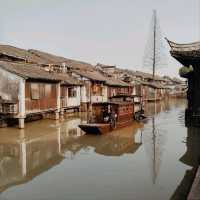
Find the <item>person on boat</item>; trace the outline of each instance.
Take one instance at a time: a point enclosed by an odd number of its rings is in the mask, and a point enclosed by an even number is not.
[[[110,118],[110,122],[111,128],[116,128],[117,114],[113,109],[111,112]]]
[[[110,116],[108,110],[104,108],[102,112],[103,114],[103,122],[104,122],[108,123],[110,119]]]

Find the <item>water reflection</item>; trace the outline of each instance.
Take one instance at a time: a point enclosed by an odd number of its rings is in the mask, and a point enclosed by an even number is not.
[[[124,154],[131,154],[135,153],[142,143],[142,139],[141,137],[139,142],[135,142],[135,138],[138,128],[142,128],[142,124],[134,123],[130,126],[117,131],[114,131],[106,135],[99,136],[91,135],[83,135],[80,137],[63,137],[62,140],[62,150],[66,153],[71,153],[71,158],[75,158],[75,155],[81,150],[85,150],[86,152],[89,148],[93,148],[96,153],[107,156],[120,156]]]
[[[152,103],[146,105],[148,120],[146,124],[142,124],[134,123],[130,126],[102,136],[86,135],[78,128],[78,124],[87,119],[87,115],[75,116],[57,122],[45,120],[27,124],[26,129],[22,131],[10,128],[8,129],[1,129],[0,138],[0,192],[1,192],[12,186],[19,184],[28,182],[35,177],[39,176],[48,170],[52,173],[49,169],[59,164],[60,168],[59,167],[58,184],[63,177],[69,177],[69,174],[76,175],[74,168],[77,168],[78,165],[84,165],[83,161],[93,165],[92,159],[96,160],[101,159],[101,167],[94,165],[94,172],[93,176],[99,180],[98,184],[105,184],[105,180],[102,175],[107,172],[100,169],[107,169],[109,163],[113,174],[110,187],[115,188],[116,184],[114,180],[121,175],[117,172],[122,169],[121,178],[132,183],[127,185],[125,181],[124,190],[131,188],[128,192],[136,191],[135,195],[139,197],[144,193],[138,190],[140,178],[144,183],[150,173],[151,177],[151,184],[156,184],[162,164],[163,158],[163,154],[167,140],[167,135],[166,131],[168,127],[165,126],[176,108],[185,104],[180,100],[178,104],[177,101]],[[68,192],[73,190],[69,185],[73,183],[78,184],[81,178],[86,180],[92,176],[82,173],[76,178],[73,176],[68,186],[70,188]],[[187,145],[192,147],[193,141],[188,133]],[[187,156],[183,156],[180,160],[186,163],[188,160],[188,152]],[[137,166],[137,163],[146,163],[147,159],[149,166]],[[94,158],[84,158],[85,154],[88,154]],[[77,185],[78,191],[84,188],[81,184],[80,189]],[[61,162],[66,164],[64,168],[61,164]],[[68,165],[72,166],[68,170],[66,169]],[[101,175],[98,177],[98,171],[101,171]],[[114,159],[117,164],[113,164],[113,159]],[[65,195],[61,196],[64,200]],[[101,158],[110,158],[105,160]],[[135,183],[135,177],[138,179]],[[172,114],[168,114],[171,110]],[[165,119],[167,115],[169,119]],[[66,187],[63,191],[67,191]],[[83,169],[86,171],[86,167]],[[116,159],[118,157],[121,159]]]
[[[32,179],[34,177],[49,169],[53,166],[61,162],[63,158],[59,144],[59,132],[56,132],[43,135],[30,135],[26,136],[25,132],[22,130],[10,135],[0,134],[0,190],[1,192],[10,186],[20,184]]]
[[[193,167],[197,167],[199,165],[200,161],[200,128],[190,127],[189,129],[188,127],[186,142],[187,151],[186,152],[180,159],[180,161],[189,166]]]
[[[107,156],[120,156],[124,154],[134,154],[141,145],[141,139],[137,143],[135,140],[135,135],[138,129],[142,127],[142,125],[134,122],[133,125],[104,136],[99,136],[85,135],[78,127],[81,121],[81,118],[73,118],[63,122],[48,123],[51,121],[43,121],[27,125],[27,129],[23,130],[9,129],[2,129],[2,133],[0,135],[0,193],[9,187],[26,182],[45,171],[58,164],[65,158],[74,159],[77,153],[82,150],[87,152],[88,148],[93,148],[96,153]]]
[[[193,182],[196,172],[197,169],[200,163],[200,128],[193,127],[189,127],[187,130],[186,147],[186,151],[185,153],[180,159],[181,162],[190,167],[192,168],[188,170],[186,170],[185,175],[180,184],[176,190],[171,198],[172,200],[181,199],[186,199],[188,194],[190,190],[191,185]]]
[[[146,151],[147,156],[149,160],[149,164],[151,172],[150,173],[153,184],[156,184],[156,180],[159,173],[164,149],[164,146],[166,142],[166,131],[162,129],[159,125],[158,119],[156,115],[161,112],[164,111],[166,112],[170,110],[169,103],[164,101],[163,102],[153,103],[149,103],[146,108],[148,117],[149,117],[149,122],[146,126],[144,132],[144,144]],[[160,115],[159,118],[161,117]]]
[[[146,115],[147,115],[149,119],[148,123],[145,127],[144,132],[144,144],[146,151],[147,156],[149,160],[152,180],[153,184],[156,184],[156,180],[158,176],[161,166],[163,153],[165,148],[165,146],[167,139],[167,131],[164,127],[164,125],[163,121],[165,121],[165,116],[160,115],[158,116],[159,113],[168,113],[173,110],[182,106],[185,106],[185,100],[181,99],[177,101],[176,99],[172,99],[170,100],[166,100],[154,103],[149,103],[145,105]],[[184,111],[181,110],[181,113],[179,114],[179,118],[182,119],[184,118]],[[167,125],[167,120],[166,123]]]

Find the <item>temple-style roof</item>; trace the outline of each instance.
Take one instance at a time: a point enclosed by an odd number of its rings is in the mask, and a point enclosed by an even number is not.
[[[170,52],[172,56],[173,57],[182,64],[186,66],[195,64],[199,64],[200,62],[200,42],[197,42],[185,44],[179,44],[171,41],[167,39],[166,39],[169,44],[171,48]]]

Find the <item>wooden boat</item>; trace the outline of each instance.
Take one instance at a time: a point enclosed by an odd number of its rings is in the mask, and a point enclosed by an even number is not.
[[[110,103],[103,103],[95,105],[93,105],[93,112],[95,119],[85,124],[80,124],[79,126],[85,133],[92,134],[104,134],[116,129],[118,129],[129,125],[133,122],[134,118],[134,106],[133,102],[112,102]],[[110,118],[105,123],[105,119],[106,117]],[[103,113],[107,113],[107,117],[105,114]]]
[[[103,124],[104,123],[100,124],[102,123],[94,124],[96,123],[93,123],[89,124],[82,124],[78,126],[82,129],[80,130],[82,130],[87,133],[92,134],[103,134],[111,131],[112,130],[110,126],[111,125],[107,123]]]

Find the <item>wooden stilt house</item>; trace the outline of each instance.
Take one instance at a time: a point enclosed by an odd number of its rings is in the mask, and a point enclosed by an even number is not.
[[[42,115],[46,113],[52,112],[55,114],[55,118],[58,119],[61,106],[60,92],[60,84],[64,81],[64,77],[52,72],[47,72],[42,69],[36,65],[24,64],[20,64],[0,61],[0,79],[2,84],[0,86],[0,115],[9,118],[15,118],[19,120],[19,127],[24,129],[24,121],[27,117],[32,116],[36,114],[40,114]]]

